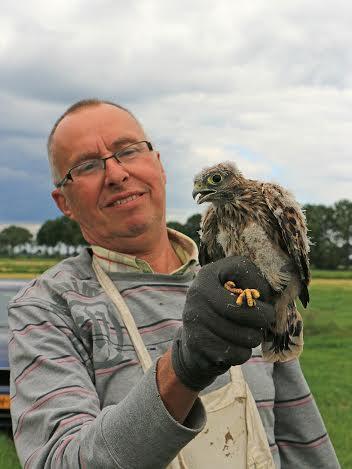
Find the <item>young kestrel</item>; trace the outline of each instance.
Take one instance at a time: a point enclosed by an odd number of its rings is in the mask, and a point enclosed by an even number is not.
[[[285,361],[299,355],[303,348],[303,325],[301,316],[296,307],[295,301],[298,296],[305,308],[309,301],[308,285],[310,278],[308,253],[309,243],[305,217],[299,205],[291,194],[279,185],[245,178],[233,163],[224,162],[203,170],[195,177],[193,195],[198,204],[212,202],[202,217],[200,235],[201,240],[199,258],[201,266],[226,256],[234,255],[247,257],[257,266],[274,291],[275,323],[265,331],[262,345],[263,357],[270,361]],[[237,304],[247,301],[248,305],[254,304],[260,293],[248,287],[244,292],[236,288],[235,282],[227,282],[226,288],[238,295]]]

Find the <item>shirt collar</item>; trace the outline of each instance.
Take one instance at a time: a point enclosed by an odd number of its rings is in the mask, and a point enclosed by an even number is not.
[[[134,256],[107,249],[93,244],[91,247],[99,263],[105,272],[131,272],[154,273],[150,265],[144,260]],[[179,268],[169,274],[172,275],[179,275],[195,269],[198,263],[198,249],[196,244],[192,239],[181,233],[168,227],[168,237],[175,252],[182,264]]]

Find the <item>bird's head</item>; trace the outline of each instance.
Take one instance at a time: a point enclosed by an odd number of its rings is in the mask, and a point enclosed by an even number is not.
[[[206,202],[213,202],[224,203],[232,201],[235,196],[235,188],[241,186],[244,179],[241,173],[233,162],[225,162],[204,169],[194,177],[194,186],[192,195],[198,204]]]

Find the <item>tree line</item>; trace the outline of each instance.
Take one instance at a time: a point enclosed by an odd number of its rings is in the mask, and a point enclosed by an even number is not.
[[[311,243],[310,259],[312,267],[320,269],[350,269],[352,261],[352,200],[342,199],[331,206],[308,204],[303,206],[306,215]],[[86,243],[76,222],[62,216],[53,220],[45,221],[34,238],[28,229],[12,225],[0,231],[0,255],[7,256],[15,255],[26,252],[28,254],[55,252],[55,248],[60,245],[72,248],[63,252],[64,255],[69,253],[78,252]],[[169,221],[168,226],[189,236],[199,245],[199,238],[198,231],[201,218],[201,214],[195,214],[188,218],[184,224],[176,221]],[[52,250],[44,249],[35,249],[39,246],[53,249]]]
[[[42,224],[35,237],[32,234],[28,229],[21,227],[12,225],[4,229],[0,232],[0,255],[5,256],[15,256],[20,254],[33,255],[51,255],[64,256],[68,254],[73,254],[79,251],[86,243],[82,235],[79,225],[74,221],[64,216],[51,220],[47,220]]]

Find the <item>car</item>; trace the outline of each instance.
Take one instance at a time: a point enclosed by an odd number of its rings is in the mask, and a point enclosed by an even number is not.
[[[8,354],[8,316],[7,305],[11,298],[24,286],[29,282],[24,280],[1,279],[0,282],[0,429],[11,429],[10,402],[10,394],[9,390],[10,372]]]

